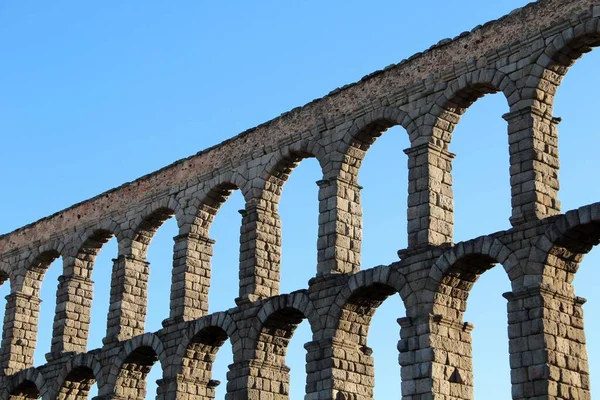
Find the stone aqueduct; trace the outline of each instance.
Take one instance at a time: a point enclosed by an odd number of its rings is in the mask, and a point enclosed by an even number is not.
[[[157,397],[167,399],[214,398],[216,382],[211,379],[211,364],[220,345],[230,339],[235,355],[226,382],[229,399],[288,399],[288,369],[285,364],[286,346],[300,321],[308,319],[313,336],[306,347],[306,399],[369,399],[373,397],[373,360],[365,339],[374,309],[390,295],[400,294],[408,316],[399,320],[401,335],[398,345],[403,399],[473,399],[470,324],[462,321],[469,290],[480,275],[496,264],[503,266],[513,286],[508,299],[508,329],[513,399],[590,399],[590,393],[581,299],[575,295],[571,282],[583,256],[600,240],[600,203],[561,213],[558,192],[557,120],[552,113],[554,95],[568,69],[579,57],[600,43],[600,3],[596,0],[540,0],[451,40],[445,40],[399,64],[388,67],[203,152],[0,237],[0,280],[10,282],[0,353],[0,399],[87,399],[90,386],[97,381],[100,399],[144,399],[146,374],[156,361],[163,368]],[[506,116],[510,151],[511,229],[453,245],[452,155],[447,149],[459,117],[478,97],[502,91],[511,110]],[[389,127],[402,125],[409,134],[408,248],[399,252],[400,260],[386,266],[360,269],[361,211],[357,176],[362,160],[373,141]],[[318,264],[309,288],[289,294],[279,294],[280,225],[276,211],[282,187],[293,167],[309,156],[320,162]],[[234,309],[207,315],[212,242],[207,232],[215,215],[232,190],[241,190],[246,202],[241,231],[239,294]],[[158,332],[146,332],[139,316],[146,315],[147,247],[158,226],[174,214],[179,228],[174,247],[169,317]],[[114,260],[109,315],[103,348],[86,349],[92,293],[91,272],[98,249],[113,236],[118,239],[118,257]],[[33,369],[40,287],[46,267],[60,255],[64,267],[59,283],[52,343],[46,364]]]

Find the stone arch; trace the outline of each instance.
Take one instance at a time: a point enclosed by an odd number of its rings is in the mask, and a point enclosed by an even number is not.
[[[515,83],[509,76],[498,70],[490,69],[481,69],[471,72],[467,72],[448,84],[447,88],[443,91],[435,101],[430,112],[425,116],[424,121],[426,132],[421,132],[426,136],[421,140],[427,140],[446,150],[447,150],[451,141],[452,133],[460,118],[473,103],[488,94],[502,92],[510,108],[520,99],[520,93]]]
[[[102,248],[114,235],[117,239],[118,245],[122,247],[123,239],[123,234],[118,223],[109,218],[101,223],[86,230],[76,237],[69,249],[69,256],[64,259],[63,266],[63,272],[59,279],[53,330],[52,345],[51,353],[59,354],[66,351],[71,352],[84,352],[87,347],[90,328],[92,304],[94,300],[94,283],[91,279],[96,258]]]
[[[232,393],[235,398],[287,398],[289,394],[290,369],[285,363],[287,348],[296,328],[304,319],[308,320],[314,337],[322,331],[320,318],[311,301],[304,290],[289,294],[273,297],[263,303],[254,318],[247,335],[244,339],[243,348],[249,350],[242,352],[242,358],[236,364],[231,376],[234,379],[240,379],[244,382],[243,387],[234,388]],[[269,385],[256,385],[252,382],[260,382],[268,380]],[[250,366],[249,370],[245,365]]]
[[[223,344],[228,340],[233,342],[239,339],[236,323],[227,312],[219,312],[202,318],[191,324],[172,358],[170,372],[174,376],[169,376],[166,380],[187,382],[185,388],[190,395],[198,395],[204,398],[214,398],[214,390],[221,382],[212,379],[212,367],[218,352]]]
[[[562,32],[558,32],[552,41],[545,45],[542,52],[533,61],[534,65],[526,82],[523,94],[524,101],[531,103],[542,112],[552,115],[554,97],[564,77],[572,65],[586,53],[590,52],[595,47],[600,46],[600,17],[593,15],[589,11],[575,17],[579,22],[566,28]]]
[[[187,205],[178,234],[175,238],[169,320],[163,323],[169,324],[183,320],[193,320],[204,316],[208,311],[208,299],[211,277],[211,263],[214,240],[210,238],[209,232],[213,221],[220,208],[225,202],[233,191],[239,189],[247,201],[250,197],[248,180],[237,171],[230,171],[217,175],[205,182],[181,203]],[[187,285],[189,281],[197,282],[195,285]]]
[[[508,276],[513,286],[521,284],[523,273],[519,258],[503,243],[494,237],[485,236],[457,244],[443,253],[431,267],[425,288],[427,289],[426,294],[432,305],[432,313],[436,315],[445,315],[454,321],[462,321],[463,314],[466,309],[469,292],[481,274],[490,269],[496,264],[501,264]]]
[[[220,331],[229,338],[237,336],[238,332],[236,323],[227,312],[217,312],[199,319],[190,325],[184,337],[178,347],[172,363],[177,369],[182,363],[182,359],[186,357],[186,353],[192,344],[197,336],[208,329],[213,329]]]
[[[22,400],[37,399],[46,395],[48,388],[44,378],[38,369],[34,368],[30,368],[21,371],[12,377],[6,378],[9,381],[6,389],[0,395],[0,400]]]
[[[134,223],[129,223],[132,227],[133,240],[131,246],[127,251],[130,251],[134,257],[141,259],[146,259],[147,251],[150,243],[155,233],[165,221],[175,215],[177,223],[180,228],[184,223],[184,211],[177,200],[172,197],[163,197],[153,202],[140,212]],[[120,246],[120,250],[126,251],[125,249]]]
[[[56,386],[57,399],[88,398],[89,392],[93,384],[97,382],[99,389],[104,384],[102,375],[101,366],[93,353],[79,353],[67,361],[57,377]]]
[[[111,238],[115,237],[120,250],[123,246],[125,238],[120,226],[115,220],[107,220],[85,231],[76,239],[71,248],[71,257],[74,259],[72,265],[65,265],[65,270],[63,275],[68,276],[73,275],[75,272],[66,268],[77,268],[78,276],[90,278],[96,257],[102,248]]]
[[[47,268],[59,257],[64,257],[65,245],[61,240],[56,239],[47,242],[41,245],[32,251],[30,255],[24,263],[21,275],[17,277],[16,282],[17,290],[22,291],[26,294],[39,298],[42,281]]]
[[[18,269],[14,271],[10,278],[11,282],[11,292],[7,297],[6,309],[2,334],[2,346],[0,350],[0,360],[7,375],[32,366],[36,347],[40,308],[41,302],[40,298],[42,283],[48,268],[56,259],[63,256],[64,250],[63,242],[59,240],[51,240],[26,253],[29,257],[20,261]]]
[[[250,187],[250,182],[246,178],[236,171],[230,171],[216,176],[204,183],[201,189],[188,200],[188,205],[186,209],[186,222],[180,228],[180,235],[191,233],[200,235],[208,238],[210,226],[223,203],[227,200],[233,191],[240,190],[245,200],[248,201],[252,198]]]
[[[310,158],[314,158],[318,161],[322,171],[325,171],[329,162],[325,149],[317,142],[313,140],[305,139],[293,143],[274,153],[270,157],[267,163],[259,174],[252,179],[252,198],[259,199],[270,202],[276,206],[279,202],[281,192],[291,173],[304,159]]]
[[[252,286],[247,286],[240,289],[240,296],[256,294],[261,297],[266,297],[278,295],[280,291],[280,281],[282,249],[282,225],[278,212],[281,196],[285,185],[294,169],[304,160],[308,158],[314,158],[318,161],[321,168],[321,173],[314,177],[315,182],[320,182],[327,162],[327,156],[324,149],[318,142],[304,139],[292,143],[269,155],[264,165],[256,168],[256,174],[250,183],[252,196],[251,200],[247,200],[242,214],[241,245],[240,265],[242,277],[245,281],[253,280]],[[319,201],[319,197],[315,196],[314,201],[316,206]],[[255,279],[257,275],[265,278]],[[317,238],[315,234],[315,243]]]
[[[405,305],[410,301],[412,291],[404,276],[396,266],[379,266],[368,270],[361,271],[351,277],[336,297],[328,313],[324,335],[334,337],[344,337],[346,341],[361,346],[367,346],[367,337],[372,318],[379,306],[389,297],[398,293]]]
[[[168,364],[165,350],[159,337],[152,333],[145,333],[145,334],[137,336],[125,342],[122,349],[111,364],[108,373],[106,384],[99,388],[99,396],[114,394],[118,396],[124,396],[133,399],[144,399],[146,392],[146,378],[150,370],[157,360],[160,362],[161,368],[164,371]]]
[[[399,108],[387,106],[382,106],[373,110],[356,119],[348,130],[340,140],[335,151],[340,157],[332,156],[332,167],[327,173],[328,178],[339,176],[341,179],[354,184],[358,184],[358,172],[366,153],[371,146],[385,131],[394,126],[402,126],[412,137],[412,132],[417,132],[417,124],[413,120],[409,114]]]
[[[531,249],[527,266],[526,273],[529,277],[529,282],[545,285],[549,285],[564,291],[568,294],[574,295],[571,284],[583,258],[593,247],[600,243],[600,203],[594,203],[566,213],[557,218],[548,228]]]
[[[290,294],[286,294],[271,298],[264,303],[254,319],[248,334],[248,346],[255,351],[254,359],[273,362],[272,356],[281,356],[276,361],[282,365],[289,342],[296,328],[304,319],[308,320],[313,335],[319,335],[322,331],[322,323],[319,315],[314,307],[312,302],[304,291],[298,291]]]

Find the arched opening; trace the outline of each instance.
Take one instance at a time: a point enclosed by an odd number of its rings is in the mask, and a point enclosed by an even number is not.
[[[176,218],[171,218],[163,222],[159,229],[157,229],[152,238],[152,242],[148,249],[147,260],[150,264],[150,274],[148,280],[148,313],[146,319],[146,332],[155,332],[163,328],[162,321],[168,318],[170,313],[170,285],[166,284],[171,281],[173,260],[173,238],[178,235],[178,228]]]
[[[454,241],[458,242],[509,228],[509,218],[511,214],[510,158],[507,134],[507,123],[501,116],[509,111],[505,96],[490,84],[473,84],[455,94],[444,106],[445,111],[441,115],[439,124],[446,127],[447,135],[452,138],[449,145],[449,150],[456,155],[452,163],[452,188],[454,196]]]
[[[306,350],[303,346],[312,340],[312,332],[310,328],[310,324],[305,320],[298,324],[294,330],[293,335],[289,341],[287,347],[285,364],[289,367],[289,398],[294,399],[300,399],[304,398],[306,391],[307,378],[306,359]]]
[[[157,386],[154,380],[151,381],[153,375],[163,376],[155,373],[153,369],[160,369],[160,363],[157,363],[158,357],[153,348],[149,346],[142,345],[131,352],[126,358],[120,366],[119,374],[114,385],[114,392],[117,396],[121,396],[133,400],[142,400],[148,398],[153,398],[157,392]],[[154,364],[159,364],[158,368]]]
[[[590,387],[599,382],[599,377],[593,374],[599,367],[598,342],[593,334],[598,325],[594,317],[597,313],[594,307],[598,299],[596,266],[591,266],[597,259],[600,253],[597,248],[600,241],[600,221],[594,216],[591,221],[584,215],[597,215],[598,203],[591,206],[583,207],[576,211],[570,211],[566,217],[561,217],[562,221],[557,221],[554,227],[561,227],[548,232],[547,237],[556,236],[546,256],[543,280],[566,296],[558,312],[561,318],[557,335],[563,342],[563,347],[555,349],[555,365],[571,373],[573,377],[568,386],[573,392],[580,390],[589,394]],[[581,222],[568,223],[570,216]],[[588,302],[583,302],[582,296]]]
[[[399,295],[391,295],[377,308],[372,318],[369,328],[367,342],[372,351],[374,366],[374,377],[375,381],[374,392],[374,399],[381,399],[389,398],[390,394],[397,394],[401,393],[401,373],[397,348],[400,337],[400,328],[397,320],[405,315],[404,305]]]
[[[141,257],[149,264],[150,273],[147,277],[147,289],[141,291],[141,296],[145,296],[147,300],[144,332],[155,332],[162,329],[162,321],[168,318],[170,314],[170,285],[164,284],[172,279],[174,239],[179,232],[173,209],[166,207],[157,209],[144,219],[138,230],[134,241],[140,244]],[[157,380],[161,379],[162,373],[161,369],[152,366],[156,360],[156,355],[150,347],[142,347],[129,356],[123,367],[127,375],[126,382],[135,381],[131,389],[142,391],[151,397],[157,392]],[[140,393],[139,398],[145,398]]]
[[[600,43],[600,34],[576,27],[581,36],[573,38],[570,43],[563,43],[563,47],[554,46],[546,52],[550,57],[549,64],[541,78],[546,87],[553,87],[556,92],[553,97],[549,97],[549,106],[553,111],[554,116],[562,118],[558,127],[560,171],[559,169],[560,197],[563,212],[600,201],[600,190],[591,177],[600,167],[597,154],[600,133],[595,118],[597,111],[595,94],[600,90],[600,80],[595,78],[600,61],[600,51],[595,49]],[[573,267],[577,272],[571,279],[576,295],[588,299],[583,306],[590,386],[597,389],[600,385],[600,342],[593,333],[600,329],[598,307],[600,300],[597,282],[600,276],[595,264],[600,263],[600,251],[596,246],[588,252],[584,250],[585,258],[573,261]],[[594,230],[588,231],[573,240],[584,242],[595,236]]]
[[[596,101],[594,96],[600,89],[600,79],[589,79],[595,76],[600,62],[600,51],[593,51],[581,58],[570,68],[557,89],[554,105],[554,114],[562,119],[558,127],[559,139],[559,150],[560,168],[559,172],[560,188],[560,196],[563,212],[599,201],[600,197],[600,188],[590,180],[590,174],[600,170],[600,163],[597,152],[598,144],[600,144],[600,131],[594,118],[597,112]]]
[[[380,265],[389,265],[398,259],[397,251],[408,247],[407,219],[409,174],[408,169],[408,156],[402,151],[411,147],[407,131],[402,126],[393,126],[385,131],[368,150],[361,165],[359,173],[359,182],[363,187],[361,191],[361,198],[363,219],[361,263],[363,269],[371,268]],[[374,308],[368,318],[365,342],[372,352],[375,384],[373,393],[375,398],[387,398],[393,394],[399,396],[401,390],[400,367],[397,348],[401,330],[396,320],[405,315],[404,305],[399,296],[394,296],[389,288],[381,288],[381,296],[385,296],[383,300],[371,299]],[[362,302],[371,296],[364,292]],[[361,295],[357,293],[356,302]],[[368,314],[372,310],[365,310]]]
[[[251,352],[239,352],[235,354],[236,363],[231,368],[229,376],[230,390],[227,394],[235,398],[276,398],[280,399],[289,398],[292,393],[293,398],[302,398],[308,391],[308,385],[321,385],[313,380],[305,372],[310,368],[302,361],[315,362],[309,360],[304,344],[310,341],[306,337],[300,338],[301,342],[296,341],[296,348],[293,352],[288,354],[289,345],[299,326],[304,320],[308,320],[311,334],[321,330],[321,322],[318,315],[305,291],[296,292],[271,298],[261,306],[254,318],[249,331],[248,344]],[[293,385],[291,387],[290,374],[291,368],[297,368]],[[302,335],[308,334],[301,330]],[[291,366],[285,362],[291,361]]]
[[[214,191],[213,204],[207,205],[212,213],[210,217],[210,238],[214,240],[213,251],[211,262],[209,298],[209,313],[227,310],[236,306],[235,301],[239,294],[240,236],[241,217],[240,210],[245,210],[245,202],[241,192],[232,186],[228,186]]]
[[[116,241],[109,230],[99,229],[91,233],[84,242],[70,265],[65,266],[63,282],[67,285],[66,292],[73,292],[77,297],[68,296],[59,298],[61,304],[56,318],[65,318],[65,332],[68,328],[75,328],[82,343],[77,349],[63,349],[69,351],[81,351],[85,349],[89,350],[102,347],[102,341],[106,332],[106,324],[110,301],[111,273],[113,264],[112,259],[116,257],[118,253]],[[61,303],[72,303],[75,299],[77,303],[77,307],[81,310],[78,317],[61,314],[66,307]],[[63,331],[62,335],[70,335]],[[69,278],[76,278],[70,282]]]
[[[187,384],[183,386],[187,391],[180,394],[186,393],[209,399],[221,399],[225,397],[227,386],[226,374],[222,373],[227,370],[227,365],[220,365],[224,362],[233,363],[233,355],[228,335],[222,328],[215,326],[207,326],[199,331],[190,341],[182,359],[182,366],[177,377]],[[219,371],[214,371],[216,367]]]
[[[321,179],[322,175],[321,169],[317,160],[313,158],[302,159],[303,155],[299,154],[280,167],[276,177],[272,177],[278,185],[273,185],[276,194],[280,197],[278,207],[281,224],[281,266],[280,293],[285,294],[297,290],[306,288],[310,279],[316,275],[317,253],[316,248],[317,240],[319,208],[317,180]]]
[[[37,323],[37,339],[34,354],[34,366],[40,366],[46,364],[46,354],[51,352],[55,312],[57,301],[57,290],[59,279],[62,275],[63,271],[63,262],[62,258],[57,251],[52,250],[43,253],[37,257],[33,263],[28,269],[28,273],[32,280],[34,287],[34,299],[38,294],[41,301]]]
[[[255,361],[264,372],[260,373],[256,379],[263,377],[269,378],[272,387],[264,392],[277,395],[282,398],[303,398],[306,392],[305,388],[307,380],[305,363],[306,357],[306,351],[303,345],[310,341],[312,335],[308,322],[304,323],[305,317],[303,312],[292,307],[282,307],[269,316],[263,323],[256,342]],[[288,353],[292,339],[297,333],[301,334],[293,341],[294,345],[293,351]],[[297,328],[301,325],[305,325],[298,332]]]
[[[289,156],[278,165],[274,174],[269,178],[268,189],[274,194],[273,200],[277,207],[281,222],[281,266],[280,293],[285,294],[307,287],[309,280],[316,275],[319,207],[317,181],[322,178],[322,171],[318,161],[309,154],[301,152],[291,152]],[[287,335],[291,335],[284,351],[286,355],[282,364],[288,368],[289,382],[284,386],[290,398],[303,398],[306,391],[306,351],[303,345],[311,340],[312,334],[309,323],[300,321]]]
[[[500,399],[511,398],[511,380],[508,345],[507,328],[508,321],[506,301],[501,295],[511,290],[510,282],[505,271],[495,258],[489,255],[474,252],[461,257],[445,271],[435,294],[433,314],[445,319],[450,326],[461,327],[459,335],[449,335],[456,343],[453,356],[448,358],[444,366],[451,389],[464,392],[474,390],[476,399],[478,394],[487,398]],[[435,333],[443,338],[444,334]]]
[[[364,117],[364,122],[359,120],[349,131],[348,145],[341,148],[343,162],[334,162],[334,168],[339,169],[339,176],[342,181],[349,183],[347,190],[351,192],[347,208],[341,210],[349,212],[351,224],[345,229],[352,234],[348,236],[350,261],[368,268],[378,264],[389,264],[397,259],[396,251],[406,244],[406,220],[406,213],[393,213],[389,210],[406,209],[401,206],[406,204],[408,175],[402,166],[405,156],[403,150],[409,147],[406,130],[398,126],[406,116],[399,110],[385,107]],[[386,138],[382,139],[385,145],[376,146],[375,151],[370,148],[385,133]],[[369,161],[364,173],[362,168],[365,160]],[[390,209],[384,206],[390,204]]]
[[[103,346],[102,340],[106,335],[107,317],[108,317],[110,301],[111,277],[113,265],[113,260],[118,256],[118,247],[117,238],[109,238],[109,241],[102,245],[93,261],[93,266],[91,278],[93,282],[93,300],[91,306],[89,332],[87,347],[88,351],[93,349],[97,349]]]
[[[94,373],[90,368],[81,366],[72,369],[59,389],[57,399],[89,399],[97,395],[97,391],[96,380]],[[96,388],[93,389],[94,385]]]
[[[509,361],[509,351],[507,335],[507,303],[502,294],[511,291],[511,286],[501,265],[497,264],[478,278],[476,283],[470,291],[468,305],[464,315],[464,320],[474,325],[472,333],[472,348],[475,398],[484,398],[492,400],[501,400],[511,398],[511,377]]]
[[[233,346],[229,340],[226,340],[220,347],[213,361],[211,370],[212,374],[212,380],[220,383],[215,389],[215,399],[224,399],[226,395],[228,383],[227,377],[227,373],[229,370],[229,366],[233,364],[234,360],[233,355]]]
[[[597,52],[593,52],[581,59],[583,55],[590,52],[600,44],[600,35],[597,29],[597,16],[584,15],[577,26],[565,27],[564,32],[558,32],[553,41],[546,43],[544,51],[537,60],[536,68],[531,71],[536,74],[528,79],[532,87],[527,89],[531,94],[533,105],[547,115],[546,119],[553,117],[562,117],[552,121],[551,136],[540,144],[559,153],[551,155],[556,159],[555,173],[560,180],[560,190],[559,197],[563,212],[585,204],[597,201],[598,190],[594,185],[589,185],[586,172],[598,166],[597,158],[594,153],[594,145],[595,121],[588,117],[596,114],[594,93],[600,84],[597,79],[590,79],[595,73],[599,60]]]
[[[346,292],[342,292],[342,297],[346,297],[342,304],[335,336],[339,338],[343,338],[344,350],[351,354],[348,358],[353,360],[355,364],[353,369],[344,370],[344,363],[339,367],[341,371],[334,373],[340,379],[345,376],[354,383],[353,390],[369,398],[381,398],[400,397],[401,389],[401,375],[399,362],[398,343],[400,336],[400,327],[396,321],[407,314],[397,289],[384,282],[377,282],[357,289],[348,296]],[[375,275],[380,273],[391,274],[391,267],[382,267],[376,272],[367,270],[363,272]],[[357,380],[353,375],[353,371],[360,372],[361,379]]]
[[[173,217],[175,211],[169,207],[160,207],[144,218],[138,228],[135,234],[132,248],[135,255],[149,264],[149,276],[138,275],[139,284],[135,287],[140,291],[139,296],[146,298],[141,300],[140,306],[142,310],[146,306],[144,332],[153,332],[162,328],[162,321],[169,317],[170,286],[164,284],[171,281],[173,258],[173,239],[178,233],[177,223]]]
[[[7,400],[29,400],[40,399],[41,397],[37,387],[33,381],[25,380],[11,391],[8,395]]]
[[[410,147],[410,142],[406,130],[398,125],[386,130],[367,151],[359,170],[359,182],[363,187],[361,191],[361,197],[363,221],[362,235],[361,263],[363,270],[379,265],[387,265],[398,260],[397,251],[407,247],[407,215],[408,179],[408,159],[403,150]],[[378,130],[371,134],[379,136]]]

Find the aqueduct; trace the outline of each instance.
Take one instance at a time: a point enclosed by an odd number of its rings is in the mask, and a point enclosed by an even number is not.
[[[163,371],[157,396],[162,399],[214,398],[216,382],[211,378],[211,366],[219,346],[228,339],[234,347],[227,385],[227,399],[287,399],[289,375],[285,362],[285,349],[298,323],[308,319],[313,337],[306,346],[306,399],[373,399],[373,359],[365,335],[376,307],[390,295],[400,294],[408,315],[400,320],[401,339],[398,344],[403,399],[473,399],[470,325],[462,321],[470,289],[481,274],[498,263],[510,279],[512,291],[507,293],[510,360],[513,399],[591,399],[581,300],[570,285],[582,257],[600,241],[600,202],[561,214],[558,196],[558,119],[552,115],[554,95],[569,67],[600,42],[600,3],[596,0],[540,0],[452,39],[445,39],[424,52],[368,76],[209,149],[0,237],[0,281],[10,283],[0,351],[0,399],[87,399],[91,385],[98,383],[98,399],[144,399],[146,374],[156,361]],[[511,111],[507,114],[513,228],[453,244],[452,154],[448,151],[453,129],[466,109],[479,97],[499,91],[505,96]],[[358,171],[369,146],[387,129],[398,124],[409,133],[408,248],[399,252],[400,260],[373,268],[360,265],[361,222]],[[320,163],[318,264],[307,289],[288,294],[279,293],[281,231],[277,210],[282,188],[292,169],[304,158],[314,157]],[[241,190],[245,199],[240,242],[239,293],[235,308],[208,315],[212,241],[208,234],[212,220],[232,190]],[[174,239],[170,315],[158,332],[147,332],[138,317],[146,315],[147,247],[159,225],[174,215],[180,231]],[[114,260],[109,314],[103,348],[88,350],[89,310],[93,290],[90,276],[98,250],[113,236],[118,240],[118,254]],[[39,308],[39,290],[47,266],[60,256],[64,263],[57,294],[52,343],[45,365],[33,368]]]

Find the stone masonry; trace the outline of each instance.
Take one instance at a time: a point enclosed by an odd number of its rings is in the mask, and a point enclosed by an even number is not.
[[[478,277],[492,267],[504,268],[513,288],[506,294],[512,390],[512,399],[591,399],[581,299],[570,284],[583,256],[600,241],[600,202],[561,214],[558,196],[558,121],[552,113],[554,95],[571,64],[600,43],[600,0],[540,0],[452,39],[445,39],[425,51],[368,76],[209,149],[0,237],[0,282],[10,283],[0,350],[0,399],[87,399],[90,386],[97,381],[100,399],[144,399],[148,369],[157,361],[163,370],[157,395],[158,399],[213,399],[218,382],[212,379],[211,366],[221,345],[229,339],[235,355],[227,377],[227,399],[288,399],[289,369],[285,363],[286,348],[299,322],[308,320],[313,336],[306,348],[306,399],[373,399],[373,361],[366,337],[373,313],[388,296],[399,294],[406,306],[406,317],[400,319],[399,359],[403,400],[464,400],[474,398],[471,352],[471,325],[463,320],[469,292]],[[511,110],[506,115],[510,161],[512,229],[453,244],[452,154],[448,150],[454,128],[467,108],[482,95],[501,91]],[[400,124],[409,134],[408,246],[388,266],[360,266],[362,216],[358,172],[368,147],[387,129]],[[293,168],[308,156],[320,162],[318,263],[307,289],[288,294],[279,293],[281,227],[277,209],[283,186]],[[207,233],[217,212],[232,191],[241,190],[246,202],[241,226],[239,295],[235,308],[209,315],[207,306],[213,241]],[[158,226],[173,216],[180,229],[174,240],[170,314],[158,332],[147,332],[143,325],[149,269],[146,248]],[[113,236],[119,243],[112,273],[111,304],[103,348],[87,349],[89,314],[93,291],[91,273],[98,250]],[[47,266],[60,256],[64,263],[58,289],[52,343],[45,366],[32,368],[39,309],[39,290]]]

